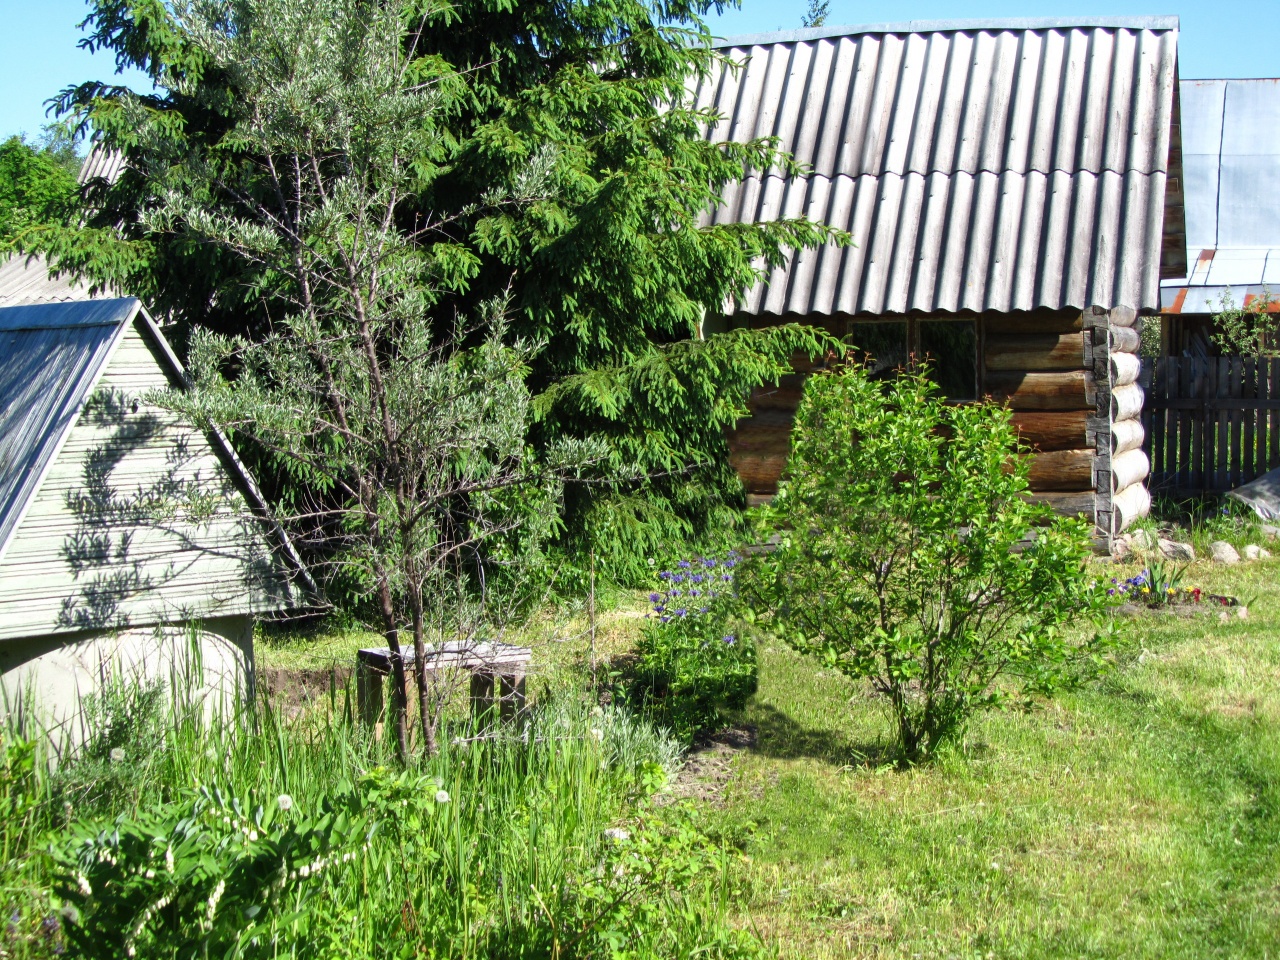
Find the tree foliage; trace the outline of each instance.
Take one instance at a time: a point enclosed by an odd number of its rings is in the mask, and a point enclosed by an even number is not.
[[[1223,293],[1219,302],[1219,309],[1213,318],[1211,340],[1224,355],[1258,359],[1280,355],[1280,305],[1265,288],[1261,296],[1246,298],[1244,305],[1238,305],[1229,290]]]
[[[233,76],[247,103],[219,141],[241,155],[234,165],[219,164],[217,153],[191,152],[148,174],[156,203],[143,214],[144,225],[156,236],[175,236],[255,273],[258,289],[274,311],[270,328],[253,339],[196,328],[190,342],[190,367],[196,388],[160,398],[204,425],[230,431],[299,489],[284,516],[327,577],[368,601],[391,650],[401,750],[407,753],[405,667],[400,637],[411,637],[421,728],[430,752],[448,691],[428,666],[428,652],[450,642],[472,651],[476,630],[495,627],[485,588],[495,569],[521,568],[550,532],[562,481],[599,458],[593,446],[566,438],[553,441],[536,457],[527,445],[531,403],[525,376],[542,343],[509,333],[505,296],[475,305],[466,315],[441,302],[474,272],[472,257],[452,237],[453,222],[479,213],[535,204],[548,195],[547,165],[535,156],[509,191],[492,190],[474,206],[404,212],[403,200],[431,184],[419,161],[440,151],[449,131],[439,123],[468,93],[466,78],[412,44],[412,26],[435,9],[405,0],[370,5],[362,0],[275,0],[265,3],[181,7],[176,20],[206,69]]]
[[[1027,499],[1028,458],[1022,457],[1008,411],[990,404],[946,405],[924,371],[912,371],[886,385],[872,381],[860,366],[812,376],[796,419],[792,453],[777,497],[764,516],[764,535],[779,534],[777,549],[754,564],[748,595],[769,626],[796,648],[857,679],[867,678],[892,710],[901,757],[912,762],[932,755],[974,712],[1016,696],[1051,690],[1069,676],[1071,664],[1091,647],[1071,642],[1063,628],[1102,599],[1087,572],[1088,536],[1085,522],[1060,518]]]
[[[702,322],[795,248],[844,236],[801,219],[761,225],[707,225],[705,215],[727,185],[752,171],[796,169],[772,139],[713,145],[702,136],[712,114],[693,108],[686,94],[688,81],[715,63],[709,32],[698,16],[720,2],[619,0],[560,4],[510,0],[404,4],[404,43],[414,56],[465,79],[464,88],[435,119],[435,135],[420,143],[405,118],[405,160],[416,176],[395,207],[401,224],[452,210],[433,247],[450,280],[435,287],[433,310],[467,316],[499,295],[511,301],[510,336],[546,345],[530,362],[526,380],[533,394],[544,394],[566,377],[592,378],[600,386],[611,370],[614,393],[648,382],[641,371],[664,365],[692,388],[605,405],[579,402],[589,388],[551,390],[565,405],[542,404],[542,426],[529,437],[540,449],[561,437],[607,436],[635,480],[620,487],[582,489],[568,501],[566,538],[582,546],[604,531],[638,539],[611,541],[606,553],[618,559],[643,556],[646,540],[708,535],[741,501],[741,487],[726,466],[722,411],[744,399],[744,389],[784,374],[791,348],[813,346],[813,335],[793,333],[675,352],[665,349],[693,337]],[[244,216],[242,200],[272,189],[252,145],[233,136],[258,95],[240,71],[226,69],[187,28],[185,11],[201,10],[229,21],[249,14],[269,20],[278,0],[229,0],[167,4],[154,0],[94,0],[85,46],[112,51],[119,63],[146,71],[157,90],[143,95],[98,82],[67,89],[58,101],[63,114],[91,132],[102,148],[123,152],[129,167],[115,184],[90,184],[87,197],[95,212],[84,229],[68,232],[51,245],[57,261],[142,296],[186,330],[196,325],[257,339],[277,309],[269,268],[215,250],[148,217],[171,167],[198,159],[206,173],[184,186],[202,202],[229,215]],[[529,204],[491,204],[489,195],[520,195],[533,169],[550,187]],[[632,415],[648,405],[666,406],[663,418]],[[736,370],[709,359],[748,359]],[[647,515],[642,528],[619,518]]]
[[[49,133],[40,143],[28,144],[23,137],[14,136],[0,144],[0,253],[37,245],[40,228],[63,221],[74,209],[77,191],[76,172],[78,162],[73,145]]]

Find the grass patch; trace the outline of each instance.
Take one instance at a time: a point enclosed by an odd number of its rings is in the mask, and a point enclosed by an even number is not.
[[[755,828],[740,870],[746,895],[738,908],[794,957],[1144,957],[1273,957],[1280,920],[1280,638],[1273,628],[1280,605],[1276,562],[1227,569],[1197,563],[1187,578],[1213,591],[1256,597],[1248,620],[1146,616],[1129,623],[1130,650],[1113,676],[1029,712],[1011,710],[978,718],[958,747],[932,766],[901,772],[879,763],[889,717],[864,689],[776,644],[762,650],[760,691],[740,720],[758,726],[758,747],[741,760],[724,808],[714,814],[731,834]]]

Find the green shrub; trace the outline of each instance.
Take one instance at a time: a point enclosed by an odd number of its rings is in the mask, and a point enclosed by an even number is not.
[[[1094,643],[1073,644],[1063,632],[1069,621],[1102,605],[1103,591],[1091,583],[1086,568],[1090,532],[1083,521],[1062,519],[1027,499],[1028,458],[1022,457],[1008,411],[990,404],[946,405],[922,370],[909,371],[887,385],[872,381],[861,367],[811,377],[796,419],[792,452],[777,498],[765,512],[761,539],[780,534],[777,549],[754,564],[749,580],[751,605],[784,640],[854,678],[866,678],[892,710],[901,757],[910,763],[932,755],[977,710],[1060,685],[1078,656],[1096,652]]]
[[[637,648],[638,663],[631,694],[655,720],[671,727],[683,741],[719,720],[724,709],[739,709],[757,687],[757,665],[755,644],[733,612],[736,605],[735,570],[741,557],[731,550],[726,556],[684,560],[658,574],[659,585],[649,596],[652,610]]]

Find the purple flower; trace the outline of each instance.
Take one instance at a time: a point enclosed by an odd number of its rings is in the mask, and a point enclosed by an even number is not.
[[[682,618],[686,616],[687,610],[684,608],[679,608],[674,611],[674,616]]]
[[[717,561],[713,558],[706,558],[702,560],[703,566],[708,569],[714,568],[717,564]]]
[[[706,579],[704,575],[700,573],[695,573],[690,576],[690,581],[694,583],[702,583]]]
[[[662,613],[665,609],[665,604],[659,603],[654,605],[653,610],[656,613]]]
[[[704,606],[700,609],[699,613],[701,614],[705,614],[709,611],[709,607]]]
[[[656,603],[661,599],[660,594],[656,592],[650,592],[649,597],[650,601]]]
[[[666,580],[672,578],[672,573],[669,571],[663,571],[658,574],[659,579]]]
[[[732,580],[732,574],[726,573],[721,575],[721,579],[726,582]]]
[[[734,635],[725,635],[722,639],[725,644],[729,646],[735,646],[736,640]]]
[[[681,596],[681,590],[677,589],[673,589],[668,592],[671,597],[677,597]]]
[[[701,592],[698,589],[694,588],[688,591],[688,595],[691,597],[699,597]]]
[[[673,583],[683,583],[685,580],[685,576],[682,574],[674,574],[671,578]]]
[[[677,565],[680,569],[685,570],[689,569],[691,567],[691,563],[686,560],[680,560]]]
[[[663,615],[665,616],[660,617],[660,623],[669,623],[671,619],[669,616]]]

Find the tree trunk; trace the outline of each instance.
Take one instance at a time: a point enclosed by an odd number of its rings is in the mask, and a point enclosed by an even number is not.
[[[434,756],[438,751],[436,732],[435,714],[430,708],[430,702],[427,675],[423,607],[421,593],[415,590],[412,595],[413,638],[415,654],[415,677],[418,689],[420,722],[427,756]]]
[[[378,574],[380,600],[384,619],[384,633],[389,647],[393,681],[393,696],[398,754],[402,763],[408,763],[407,711],[407,679],[399,640],[399,636],[389,582],[383,573]]]

